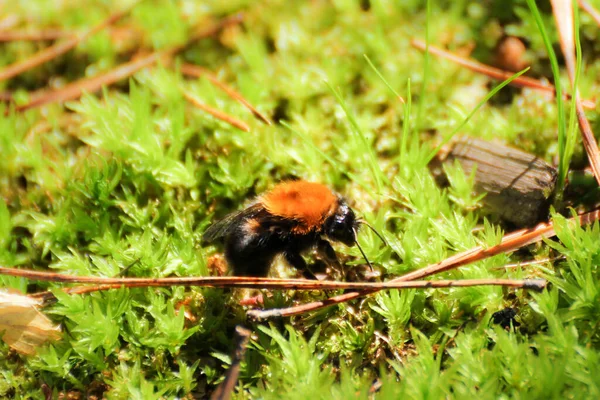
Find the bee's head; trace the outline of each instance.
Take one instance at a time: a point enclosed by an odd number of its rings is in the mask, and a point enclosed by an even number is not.
[[[333,214],[326,219],[324,225],[324,234],[332,240],[341,242],[348,246],[353,246],[356,242],[356,233],[359,223],[353,211],[341,197],[338,202],[338,206]]]

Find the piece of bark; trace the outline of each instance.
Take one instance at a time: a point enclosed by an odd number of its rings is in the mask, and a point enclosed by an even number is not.
[[[4,289],[0,291],[0,338],[13,349],[23,354],[32,355],[48,340],[59,340],[61,330],[44,314],[38,310],[42,300],[32,298],[23,294],[11,293]]]
[[[491,212],[498,215],[504,220],[510,222],[519,227],[532,226],[547,216],[550,200],[554,191],[557,175],[557,169],[532,154],[500,144],[470,137],[460,137],[451,143],[447,149],[438,155],[437,165],[458,161],[467,176],[476,168],[474,189],[479,193],[487,193],[482,202]]]

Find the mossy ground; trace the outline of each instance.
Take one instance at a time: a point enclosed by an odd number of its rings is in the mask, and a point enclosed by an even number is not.
[[[1,84],[22,105],[31,91],[111,70],[139,50],[150,51],[184,43],[194,28],[241,11],[244,22],[186,47],[172,64],[148,68],[98,94],[21,113],[0,114],[0,264],[80,275],[116,276],[127,268],[126,275],[144,277],[209,275],[209,257],[221,248],[202,245],[201,236],[208,225],[282,179],[295,177],[322,182],[348,197],[354,209],[387,237],[389,248],[367,229],[360,232],[360,243],[386,279],[438,261],[479,244],[496,245],[503,233],[502,227],[488,222],[471,190],[472,180],[453,170],[450,188],[439,189],[426,166],[430,152],[474,109],[496,83],[449,62],[424,55],[410,46],[410,39],[429,37],[430,43],[492,62],[497,41],[505,34],[521,36],[529,44],[530,76],[552,78],[545,46],[525,1],[434,1],[428,19],[425,1],[189,1],[143,0],[115,27],[98,33],[66,55]],[[544,277],[552,281],[551,289],[539,294],[488,287],[382,292],[369,298],[294,318],[265,323],[248,322],[234,292],[215,289],[125,289],[75,296],[56,293],[59,301],[43,310],[65,329],[62,339],[25,358],[0,345],[0,397],[43,398],[43,383],[55,393],[112,398],[205,397],[214,390],[227,369],[235,324],[244,324],[255,332],[242,369],[237,398],[366,398],[376,378],[383,384],[376,398],[600,398],[600,226],[579,228],[555,213],[558,238],[508,255],[499,255],[443,275],[447,278]],[[504,141],[557,163],[557,113],[554,101],[536,92],[505,88],[470,119],[459,133]],[[119,8],[121,2],[19,0],[3,5],[4,13],[23,20],[22,24],[36,28],[84,29],[97,23]],[[277,123],[267,126],[204,79],[184,79],[177,67],[184,61],[209,68]],[[598,90],[598,26],[582,12],[583,73],[580,82],[582,98],[593,97]],[[240,131],[186,104],[181,89],[250,125],[251,132]],[[27,58],[49,43],[17,42],[1,44],[0,65]],[[282,306],[328,296],[290,291],[267,296],[266,307]],[[491,314],[507,307],[516,308],[521,325],[511,332],[490,324]],[[60,285],[0,276],[0,285],[31,293]],[[496,268],[515,261],[563,255],[567,258],[523,268]],[[336,247],[349,271],[363,262],[357,248]],[[413,105],[402,105],[364,59],[366,54],[392,87]],[[540,10],[555,47],[559,49],[549,4]],[[579,144],[572,165],[586,161]],[[587,113],[596,132],[600,131],[595,111]]]

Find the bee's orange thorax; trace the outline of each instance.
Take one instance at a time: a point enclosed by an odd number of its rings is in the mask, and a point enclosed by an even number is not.
[[[287,181],[276,186],[269,192],[263,196],[262,201],[267,211],[274,215],[286,218],[290,218],[299,222],[298,226],[295,230],[299,233],[304,233],[320,226],[324,221],[333,211],[338,204],[337,196],[326,186],[321,184],[304,181]]]

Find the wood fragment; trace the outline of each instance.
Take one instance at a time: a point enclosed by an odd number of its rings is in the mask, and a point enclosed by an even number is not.
[[[39,346],[49,340],[57,340],[60,336],[60,328],[54,325],[47,316],[41,313],[38,309],[41,303],[39,299],[34,299],[22,294],[9,293],[0,289],[0,332],[2,335],[2,340],[12,348],[21,353],[29,355],[34,354]]]
[[[487,193],[482,202],[491,212],[512,223],[519,227],[531,226],[546,219],[551,198],[555,187],[557,176],[557,169],[532,154],[497,143],[489,142],[478,138],[466,137],[459,137],[449,145],[447,152],[441,152],[437,161],[443,164],[458,162],[468,177],[475,168],[475,190],[478,194]]]

